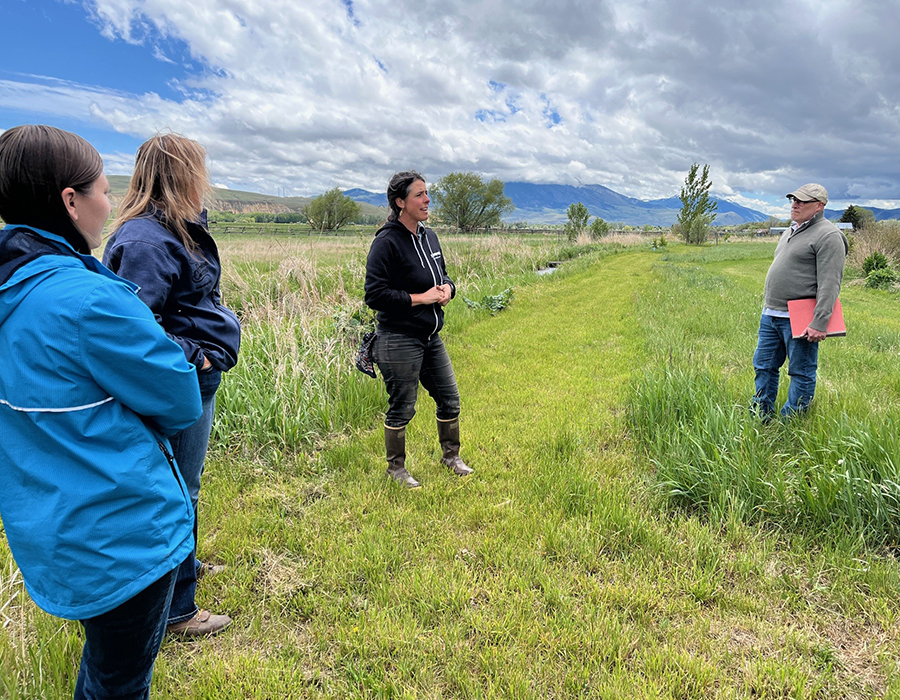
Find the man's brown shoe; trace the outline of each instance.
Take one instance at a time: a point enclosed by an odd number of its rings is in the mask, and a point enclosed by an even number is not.
[[[196,579],[200,580],[201,578],[214,576],[225,571],[227,567],[225,565],[211,564],[204,562],[199,562],[196,572]]]
[[[215,615],[206,610],[200,610],[195,616],[190,619],[167,625],[167,634],[186,636],[212,636],[226,629],[232,622],[231,618],[226,615]]]

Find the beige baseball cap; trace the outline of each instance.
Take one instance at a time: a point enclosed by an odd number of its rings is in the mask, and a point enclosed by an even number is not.
[[[811,201],[816,200],[825,204],[828,202],[828,195],[827,191],[822,185],[815,183],[809,183],[798,188],[794,191],[786,195],[787,198],[795,198],[801,201]]]

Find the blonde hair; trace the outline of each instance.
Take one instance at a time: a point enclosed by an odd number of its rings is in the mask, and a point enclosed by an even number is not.
[[[175,133],[155,135],[139,147],[136,157],[134,174],[112,227],[114,231],[127,221],[148,214],[163,213],[165,225],[177,235],[188,250],[193,251],[198,247],[188,232],[186,222],[197,220],[197,198],[204,199],[210,190],[207,171],[205,149],[196,141]]]

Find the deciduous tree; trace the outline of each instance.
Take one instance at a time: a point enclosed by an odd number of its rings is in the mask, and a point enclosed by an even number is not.
[[[476,229],[499,225],[503,215],[511,212],[515,209],[511,199],[504,195],[504,183],[498,179],[486,181],[476,174],[469,172],[455,172],[447,175],[436,182],[431,189],[430,193],[435,206],[435,215],[438,220],[462,231],[472,231]]]
[[[361,206],[349,197],[343,194],[339,188],[334,188],[315,198],[301,210],[313,229],[321,231],[329,231],[336,230],[347,224],[360,215]]]
[[[566,234],[569,241],[575,241],[579,235],[583,233],[587,228],[590,214],[587,208],[581,202],[570,204],[567,210],[567,221],[565,225]]]
[[[681,234],[686,243],[693,244],[701,244],[707,240],[709,232],[709,227],[716,218],[716,212],[718,203],[709,197],[709,191],[711,184],[709,177],[709,165],[704,165],[701,172],[698,162],[692,165],[679,195],[682,205],[678,218]]]

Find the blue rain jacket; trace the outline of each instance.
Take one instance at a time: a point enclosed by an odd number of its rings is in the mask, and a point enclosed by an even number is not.
[[[89,619],[119,606],[180,564],[193,548],[193,509],[165,436],[194,424],[202,412],[196,371],[186,360],[181,348],[167,337],[146,305],[136,296],[135,286],[111,273],[92,257],[77,254],[62,237],[30,227],[8,226],[0,231],[0,514],[9,544],[31,598],[48,613],[71,619]]]

